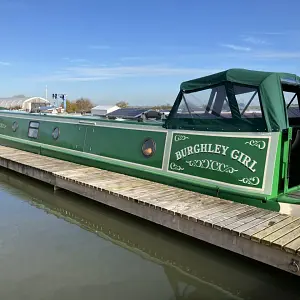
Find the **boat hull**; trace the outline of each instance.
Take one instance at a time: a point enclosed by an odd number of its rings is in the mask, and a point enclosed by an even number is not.
[[[253,133],[203,132],[187,130],[169,130],[157,125],[133,122],[104,121],[92,119],[65,118],[28,114],[0,113],[0,144],[81,164],[88,165],[154,181],[243,203],[279,211],[281,206],[273,199],[277,191],[276,175],[279,171],[277,161],[279,156],[278,145],[280,138],[280,133]],[[144,147],[150,141],[150,146]]]

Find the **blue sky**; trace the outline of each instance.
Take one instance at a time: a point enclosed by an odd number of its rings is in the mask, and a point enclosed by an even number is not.
[[[202,76],[229,68],[243,68],[300,73],[300,26],[299,19],[300,1],[290,0],[287,5],[282,5],[283,1],[242,1],[158,0],[147,1],[127,0],[42,0],[0,0],[0,31],[1,35],[0,64],[1,96],[11,96],[17,94],[24,94],[30,96],[44,96],[46,83],[48,87],[48,94],[56,93],[67,93],[70,100],[80,97],[88,97],[96,103],[108,104],[123,100],[133,104],[161,104],[173,102],[182,81]]]

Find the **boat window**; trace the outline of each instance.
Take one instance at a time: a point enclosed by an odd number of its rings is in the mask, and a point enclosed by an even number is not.
[[[58,139],[59,135],[60,135],[60,131],[58,127],[54,128],[54,129],[52,133],[53,140],[54,138],[55,140]]]
[[[16,122],[13,122],[12,129],[15,133],[16,131],[17,130],[19,125],[18,126],[18,122],[14,121]]]
[[[156,148],[156,144],[154,140],[150,138],[146,138],[148,139],[145,139],[142,145],[142,152],[145,157],[150,157],[155,154]]]
[[[233,87],[236,100],[240,111],[241,117],[242,118],[260,118],[262,117],[262,113],[258,89],[255,87],[242,86],[234,84]]]
[[[31,121],[30,120],[28,132],[28,137],[33,138],[35,138],[35,140],[38,136],[39,128],[39,124],[40,126],[39,122]]]
[[[215,87],[194,92],[190,93],[184,93],[182,100],[178,109],[175,117],[180,118],[199,118],[203,119],[220,118],[230,118],[232,117],[230,108],[227,96],[225,86],[221,85]]]
[[[297,93],[294,91],[283,91],[284,98],[286,105],[287,110],[289,119],[290,118],[300,118],[299,104],[299,99]]]

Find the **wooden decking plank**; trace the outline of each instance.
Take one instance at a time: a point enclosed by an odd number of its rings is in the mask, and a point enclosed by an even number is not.
[[[205,222],[203,223],[207,226],[212,226],[213,223],[214,225],[215,220],[219,219],[221,217],[225,217],[223,216],[231,214],[231,216],[235,215],[244,211],[242,210],[246,208],[246,205],[237,203],[232,204],[234,205],[233,207],[229,207],[225,208],[220,211],[207,216],[207,217],[204,216],[200,219]]]
[[[289,234],[291,232],[300,227],[300,219],[297,219],[297,220],[274,232],[269,235],[264,237],[261,241],[263,244],[268,245],[272,244],[274,242],[280,238],[284,236]]]
[[[16,149],[8,150],[4,150],[6,149],[1,148],[1,152],[0,156],[5,158],[8,157],[16,156],[20,155],[20,156],[25,154],[33,156],[33,154],[29,152],[24,151],[20,151]]]
[[[199,209],[203,210],[207,208],[207,207],[211,207],[211,205],[212,201],[208,201],[205,199],[200,200],[196,198],[187,198],[182,201],[181,198],[177,199],[177,200],[179,203],[185,205],[180,207],[182,207],[180,213],[185,215],[187,216],[191,216],[197,212],[195,211]]]
[[[160,199],[159,203],[161,208],[168,211],[172,209],[175,213],[178,213],[182,215],[186,215],[185,211],[190,209],[192,208],[195,210],[200,204],[201,206],[201,201],[200,199],[195,197],[181,199],[183,198],[179,197],[178,198],[178,194],[175,194],[173,198],[169,196],[165,197],[165,201],[161,201]]]
[[[231,202],[229,207],[220,207],[220,210],[218,210],[215,212],[202,217],[201,220],[204,222],[211,220],[220,216],[228,212],[230,212],[234,210],[236,210],[244,206],[243,204],[235,203],[236,202]]]
[[[299,219],[298,217],[289,216],[289,217],[282,220],[273,225],[268,227],[265,229],[253,234],[250,239],[257,242],[261,242],[260,241],[274,232],[275,232],[295,221]]]
[[[106,181],[110,179],[119,180],[125,180],[129,181],[126,177],[122,176],[115,175],[114,173],[101,172],[94,170],[95,171],[91,171],[91,173],[93,176],[93,182],[95,182],[96,183],[98,179],[99,181],[100,182],[106,180]]]
[[[282,215],[278,214],[274,217],[259,224],[253,227],[243,231],[240,235],[245,238],[250,239],[251,237],[252,236],[280,222],[288,218],[290,216],[286,215]]]
[[[93,181],[96,185],[98,179],[99,181],[109,179],[124,179],[128,181],[128,182],[132,181],[132,178],[130,177],[126,177],[126,175],[122,174],[115,173],[103,170],[97,169],[93,169],[95,170],[91,170],[91,173],[93,173],[95,177],[95,180]]]
[[[84,176],[80,178],[76,178],[76,181],[80,180],[81,181],[86,184],[88,184],[97,188],[108,184],[111,182],[117,182],[115,181],[122,182],[126,182],[131,183],[124,178],[121,178],[113,176],[110,176],[107,174],[92,173],[88,176]]]
[[[255,207],[251,207],[253,208],[248,209],[241,213],[239,213],[225,220],[213,224],[213,227],[218,229],[222,229],[233,223],[235,223],[240,220],[248,218],[248,217],[253,215],[260,211],[261,210]]]
[[[281,249],[285,247],[284,246],[290,243],[300,237],[300,228],[298,227],[296,228],[290,232],[284,235],[271,243],[271,245],[272,247]]]
[[[96,185],[97,183],[97,187],[103,189],[103,190],[114,189],[114,187],[117,187],[122,184],[126,184],[126,181],[125,183],[123,178],[123,180],[118,179],[114,179],[112,178],[108,180],[102,179],[104,180],[95,182],[97,181],[92,182],[92,176],[80,180],[81,184],[90,185]]]
[[[169,191],[169,195],[176,195],[177,191],[170,188],[171,189],[162,190],[155,190],[156,185],[155,184],[151,187],[152,186],[148,185],[143,189],[142,190],[140,189],[137,190],[137,193],[139,196],[140,199],[145,201],[146,200],[156,199],[161,196],[160,195],[166,191]],[[132,196],[133,198],[136,194],[136,193],[132,193]]]
[[[283,248],[286,252],[294,254],[296,254],[300,255],[300,251],[299,253],[300,247],[300,237],[299,237],[295,239],[289,243],[283,246]]]
[[[151,188],[151,184],[146,184],[148,185],[142,184],[141,185],[137,187],[133,187],[129,186],[128,188],[124,188],[121,193],[123,197],[130,198],[142,198],[142,197],[145,193],[145,189],[147,189]],[[153,188],[155,188],[154,182],[153,184]],[[146,199],[140,199],[144,201]]]
[[[165,200],[176,201],[181,203],[185,203],[189,201],[189,200],[184,201],[180,201],[180,199],[178,196],[177,198],[178,194],[176,191],[168,190],[164,191],[168,193],[168,196],[165,197]],[[141,198],[145,201],[152,201],[152,199],[159,202],[161,201],[161,196],[165,194],[158,193],[160,194],[154,194],[153,197],[145,197],[141,196]]]
[[[219,206],[223,204],[226,204],[231,203],[225,200],[224,201],[218,198],[210,198],[206,199],[209,201],[205,202],[201,202],[201,204],[203,207],[203,209],[207,209],[213,206],[214,207],[215,207]],[[194,214],[194,212],[193,207],[191,210],[184,212],[188,215],[190,215]]]
[[[62,165],[64,166],[58,165],[56,163],[56,165],[49,167],[51,166],[47,166],[47,170],[48,172],[55,173],[61,171],[78,170],[82,169],[82,166],[80,165],[75,166],[71,165]]]
[[[0,146],[1,154],[0,154],[2,157],[2,154],[8,152],[8,153],[13,152],[18,152],[22,153],[20,152],[25,152],[25,151],[13,148],[6,147],[4,146]]]
[[[127,184],[127,186],[120,186],[119,189],[118,193],[121,194],[122,194],[127,191],[131,189],[141,188],[141,187],[145,186],[145,182],[139,181],[128,181]],[[95,186],[96,182],[92,181],[88,183],[90,184],[89,185]]]
[[[142,199],[140,200],[146,200],[142,197],[145,196],[145,192],[146,188],[149,189],[153,188],[153,190],[156,190],[156,184],[154,183],[150,184],[147,184],[144,190],[143,187],[141,187],[137,189],[133,188],[134,189],[129,189],[123,192],[122,194],[124,197],[131,198],[136,198],[138,197]]]
[[[226,229],[234,231],[233,230],[241,226],[246,225],[247,225],[253,221],[254,221],[263,217],[269,214],[269,211],[264,210],[260,210],[254,214],[252,214],[245,218],[241,219],[236,222],[226,225]]]
[[[253,220],[247,223],[233,229],[233,232],[239,234],[239,235],[243,232],[256,226],[266,221],[267,220],[274,218],[276,216],[278,216],[278,213],[274,212],[266,212],[268,213],[264,215],[256,218]]]
[[[84,169],[77,172],[77,170],[74,170],[74,173],[67,176],[65,177],[68,178],[70,180],[83,182],[87,180],[94,180],[98,179],[100,180],[111,179],[114,177],[107,175],[109,174],[101,174],[96,170],[90,169],[92,170],[86,169]]]
[[[214,213],[220,211],[220,209],[229,207],[230,205],[231,207],[231,203],[224,203],[210,208],[206,210],[204,209],[203,211],[195,213],[191,213],[190,215],[191,217],[195,217],[198,221],[204,223],[201,218],[204,216],[206,216]]]
[[[131,186],[129,182],[125,181],[117,180],[119,181],[111,181],[106,183],[101,186],[102,188],[110,191],[116,193],[120,194],[120,188],[123,188],[127,186]],[[164,192],[166,193],[165,189],[164,191],[162,189],[160,197],[164,195]],[[139,187],[132,187],[138,189],[142,189],[145,187],[141,186]]]
[[[228,203],[223,203],[215,202],[215,200],[211,200],[209,201],[200,201],[198,205],[197,206],[195,210],[195,207],[191,207],[193,208],[187,210],[184,212],[187,216],[195,218],[198,220],[202,215],[208,213],[208,212],[212,212],[219,209],[224,206],[228,205]]]
[[[84,182],[83,183],[85,184],[94,186],[97,185],[97,188],[110,193],[115,193],[120,194],[119,191],[119,187],[124,187],[122,186],[127,185],[131,184],[123,180],[117,179],[111,179],[109,180],[103,181],[95,183],[92,183],[87,180]]]
[[[20,161],[24,161],[25,163],[29,162],[23,158],[31,158],[31,161],[34,162],[42,161],[47,162],[51,162],[58,163],[58,161],[54,159],[50,158],[46,156],[38,155],[32,155],[32,153],[28,153],[28,151],[26,155],[26,152],[22,154],[20,154],[19,159],[20,157]]]
[[[251,206],[243,205],[245,206],[235,212],[235,210],[222,214],[219,216],[210,221],[212,227],[213,226],[216,224],[217,229],[218,228],[218,224],[223,222],[234,217],[239,214],[243,213],[247,211],[252,210],[255,208]]]
[[[170,194],[169,194],[164,197],[170,198],[174,198],[178,200],[183,202],[192,201],[200,201],[204,199],[204,197],[200,197],[203,195],[199,194],[196,196],[192,195],[194,194],[189,195],[185,190],[177,189],[176,192],[175,196]]]
[[[31,161],[33,162],[27,164],[28,166],[38,169],[48,171],[48,168],[51,167],[57,166],[57,163],[51,162],[46,162],[38,161],[40,162],[35,162]]]
[[[84,171],[89,170],[90,170],[90,171],[94,169],[95,168],[90,167],[82,166],[83,167],[79,169],[69,170],[59,171],[55,172],[55,175],[59,175],[58,176],[70,179],[73,179],[74,175],[75,175],[75,177],[78,172],[79,174]]]
[[[162,198],[159,202],[158,200],[158,206],[163,210],[168,210],[168,208],[170,204],[172,205],[176,204],[174,208],[174,212],[182,214],[182,210],[183,210],[187,207],[189,207],[197,205],[197,201],[191,201],[191,200],[183,202],[178,199],[175,200],[171,198],[167,198],[163,199]]]
[[[30,160],[37,159],[37,157],[32,157],[30,154],[26,153],[11,153],[13,154],[8,154],[1,156],[4,158],[10,160],[12,160],[16,162],[22,162],[25,157],[27,162],[29,161],[30,158]]]
[[[220,203],[219,202],[215,202],[215,200],[211,200],[209,201],[199,201],[199,204],[198,202],[197,207],[192,207],[188,209],[184,212],[184,215],[191,217],[192,217],[197,214],[201,214],[200,213],[205,211],[205,212],[210,209],[212,209],[216,207],[216,204],[220,205]]]
[[[195,211],[201,205],[200,201],[196,200],[188,200],[186,201],[176,200],[177,205],[175,209],[173,210],[177,213],[181,215],[188,215],[185,212],[191,208],[192,206]]]
[[[147,194],[149,190],[147,185],[147,189],[143,189],[142,187],[138,189],[134,189],[136,190],[134,191],[122,193],[122,196],[130,199],[134,199],[146,202],[148,201],[152,203],[156,203],[159,201],[159,197],[155,197],[149,198],[150,197],[145,197],[145,194]]]
[[[171,211],[175,213],[181,213],[182,215],[182,205],[180,201],[178,203],[177,201],[175,202],[170,201],[168,204],[164,204],[163,207],[163,209],[167,211]],[[194,202],[187,204],[188,205],[190,206],[188,207],[195,206],[195,208],[197,204],[196,202],[192,203]],[[186,215],[184,212],[183,215]]]

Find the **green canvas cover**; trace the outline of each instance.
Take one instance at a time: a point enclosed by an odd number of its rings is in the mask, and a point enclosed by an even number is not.
[[[223,83],[230,82],[248,86],[258,87],[260,95],[262,108],[265,120],[267,131],[278,131],[288,127],[288,122],[285,103],[281,87],[281,81],[300,82],[300,78],[294,74],[258,71],[243,69],[230,69],[225,71],[200,78],[183,82],[180,87],[180,92],[176,100],[173,108],[170,114],[170,118],[175,112],[176,108],[181,100],[182,93],[188,93],[212,87]]]

